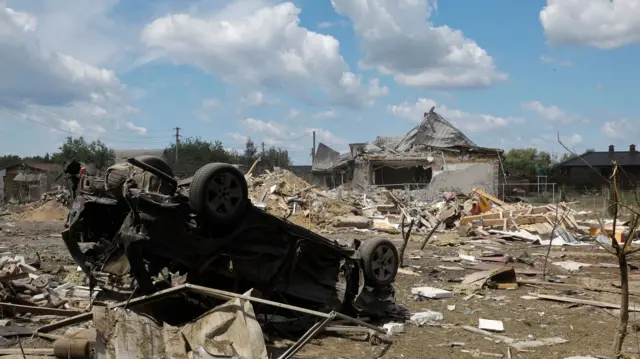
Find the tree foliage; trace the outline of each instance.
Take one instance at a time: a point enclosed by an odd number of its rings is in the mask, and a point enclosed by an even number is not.
[[[66,141],[59,147],[58,152],[54,153],[51,157],[52,162],[60,164],[65,164],[74,159],[80,162],[94,164],[99,169],[103,169],[109,166],[115,162],[115,151],[109,148],[100,140],[94,141],[88,143],[82,136],[77,138],[67,137]]]
[[[88,143],[83,137],[74,138],[68,136],[66,140],[58,149],[58,151],[52,154],[47,153],[43,156],[31,156],[23,157],[11,154],[11,155],[0,156],[0,168],[4,168],[22,163],[54,163],[63,165],[74,159],[80,161],[78,162],[95,164],[97,168],[102,169],[112,164],[115,160],[115,154],[113,150],[108,148],[103,142],[99,140]]]
[[[288,151],[274,147],[268,148],[263,147],[264,151],[259,152],[254,142],[250,139],[246,140],[245,147],[242,153],[224,148],[221,141],[208,142],[199,138],[194,139],[186,139],[179,144],[178,151],[178,159],[176,162],[176,144],[173,143],[164,150],[163,156],[170,164],[174,170],[175,174],[179,176],[190,176],[202,166],[208,163],[215,162],[219,162],[251,166],[258,157],[262,156],[261,164],[261,168],[271,169],[275,166],[288,168],[291,164]]]
[[[547,173],[553,164],[552,156],[548,152],[542,151],[538,152],[536,148],[526,148],[524,149],[512,149],[507,152],[504,157],[504,167],[510,170],[515,169],[527,176],[534,176],[541,173]]]

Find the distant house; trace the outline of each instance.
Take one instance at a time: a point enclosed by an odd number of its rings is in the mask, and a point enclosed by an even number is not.
[[[636,146],[632,143],[627,151],[616,151],[614,145],[610,145],[608,151],[596,151],[584,153],[578,157],[572,158],[558,164],[553,168],[559,181],[564,183],[573,185],[577,187],[598,187],[606,184],[608,179],[612,174],[614,161],[622,170],[619,174],[619,184],[621,188],[633,188],[640,187],[640,155],[636,150]]]
[[[4,174],[0,183],[3,183],[2,193],[5,200],[11,202],[27,202],[39,200],[42,194],[50,190],[57,175],[62,169],[56,164],[42,163],[20,163],[0,170],[0,175]]]

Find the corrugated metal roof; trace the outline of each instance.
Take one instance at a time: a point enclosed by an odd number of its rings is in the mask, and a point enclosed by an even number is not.
[[[417,147],[449,148],[452,147],[477,147],[476,144],[465,135],[432,109],[430,112],[426,113],[422,122],[406,134],[394,149],[399,152],[405,152],[413,150]]]
[[[340,153],[334,150],[328,146],[320,142],[314,156],[312,166],[312,170],[326,170],[336,166],[339,161]]]

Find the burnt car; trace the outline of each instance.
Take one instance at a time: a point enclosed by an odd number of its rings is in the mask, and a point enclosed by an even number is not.
[[[398,268],[398,253],[394,244],[387,239],[351,240],[331,240],[252,205],[248,195],[248,187],[243,173],[230,164],[212,163],[201,167],[192,178],[179,181],[174,177],[172,169],[161,157],[141,156],[110,167],[102,177],[82,177],[78,196],[72,205],[62,237],[71,255],[87,276],[92,286],[99,286],[106,290],[125,292],[135,290],[137,295],[148,294],[165,288],[178,278],[189,283],[241,293],[251,288],[259,290],[263,297],[325,311],[333,310],[375,316],[395,310],[393,284]]]

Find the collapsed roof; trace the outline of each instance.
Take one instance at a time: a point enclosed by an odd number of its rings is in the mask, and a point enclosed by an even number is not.
[[[430,148],[480,148],[463,133],[437,113],[431,108],[429,112],[425,113],[422,122],[417,126],[412,129],[403,136],[377,136],[375,140],[368,142],[361,151],[361,154],[373,154],[377,155],[394,154],[399,154],[424,151]],[[313,170],[325,170],[333,168],[345,163],[353,157],[351,153],[346,153],[341,155],[336,151],[325,145],[320,143],[316,152],[313,163]]]

